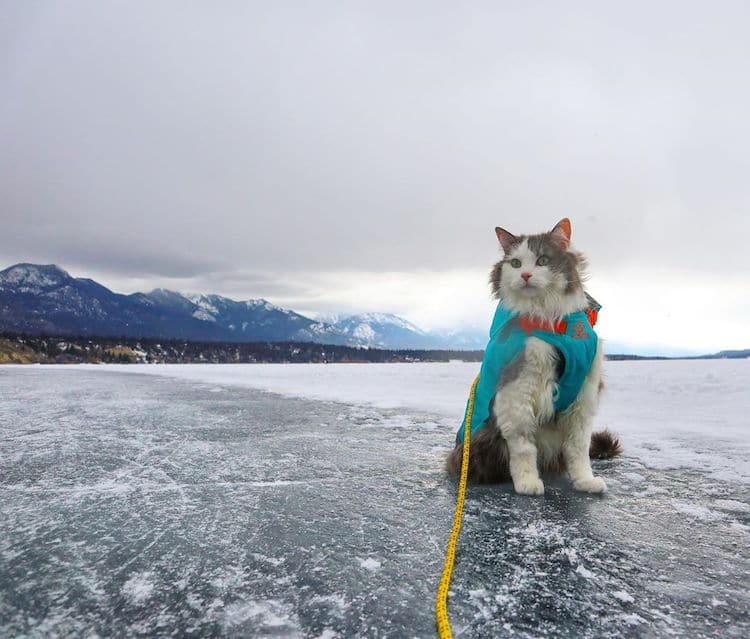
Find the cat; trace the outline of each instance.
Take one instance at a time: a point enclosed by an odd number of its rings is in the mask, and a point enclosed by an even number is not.
[[[602,370],[602,344],[592,329],[599,306],[584,290],[586,258],[571,248],[571,223],[564,217],[550,232],[533,235],[515,235],[499,227],[494,229],[505,256],[491,270],[490,281],[494,295],[499,301],[475,399],[475,417],[472,421],[468,479],[474,483],[504,482],[512,480],[516,493],[542,496],[545,486],[539,474],[552,477],[568,474],[576,490],[591,493],[604,493],[607,488],[603,479],[593,475],[589,458],[610,458],[622,453],[622,448],[616,436],[606,430],[592,434],[592,423],[603,387]],[[446,468],[451,475],[460,473],[463,451],[463,424],[456,445],[447,458]]]

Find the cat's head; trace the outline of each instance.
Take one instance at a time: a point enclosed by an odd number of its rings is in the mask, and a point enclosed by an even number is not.
[[[585,257],[570,248],[571,226],[569,219],[563,218],[550,232],[534,235],[515,235],[498,226],[495,230],[505,257],[495,265],[490,276],[494,295],[509,309],[520,313],[536,315],[547,318],[559,317],[586,308],[586,297],[583,288]]]

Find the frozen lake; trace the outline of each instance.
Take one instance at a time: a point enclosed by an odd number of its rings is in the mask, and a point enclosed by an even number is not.
[[[476,364],[402,365],[245,365],[0,367],[0,636],[51,636],[434,637],[433,601],[455,497],[455,487],[441,472],[441,460],[451,446]],[[749,634],[750,449],[748,442],[750,360],[681,362],[611,362],[607,366],[609,387],[598,423],[620,433],[627,456],[596,465],[611,489],[604,497],[574,494],[565,482],[550,484],[543,498],[518,497],[507,485],[470,489],[449,607],[455,635],[469,637],[743,637]]]

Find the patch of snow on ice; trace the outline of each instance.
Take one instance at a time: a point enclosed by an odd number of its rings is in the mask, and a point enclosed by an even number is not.
[[[674,501],[672,504],[676,510],[691,517],[705,521],[715,521],[723,518],[723,515],[701,505],[678,501]]]
[[[634,602],[634,598],[627,592],[623,590],[618,590],[620,591],[615,591],[611,593],[614,598],[622,602],[626,603],[630,603]]]
[[[738,512],[750,513],[750,505],[739,501],[728,499],[716,499],[713,503],[716,507],[731,511]]]
[[[712,597],[711,601],[711,605],[714,607],[727,605],[727,601],[722,600],[715,598],[717,597]]]
[[[574,565],[578,563],[578,556],[576,548],[565,547],[562,551],[567,557],[571,565]]]
[[[469,596],[472,604],[476,607],[477,611],[474,618],[489,620],[493,619],[496,615],[497,609],[494,598],[491,595],[485,588],[479,588],[481,589],[469,590]]]
[[[623,473],[623,477],[635,483],[642,483],[645,481],[645,477],[641,474],[634,472],[627,472]]]
[[[274,637],[283,631],[285,637],[301,637],[302,635],[296,615],[292,606],[278,600],[242,601],[228,605],[224,610],[223,621],[224,628],[231,628],[252,622],[253,632],[261,635],[274,633]]]
[[[271,557],[257,553],[251,553],[251,556],[258,561],[269,564],[275,567],[277,567],[285,562],[285,558],[279,558]]]
[[[213,578],[210,582],[216,589],[223,592],[230,591],[240,586],[245,581],[245,575],[243,570],[234,566],[227,567]]]
[[[378,571],[381,567],[381,562],[377,560],[372,558],[368,558],[364,559],[357,557],[358,560],[361,567],[370,571]]]
[[[347,607],[344,597],[340,594],[333,594],[329,595],[315,595],[310,600],[311,603],[316,605],[316,607],[323,606],[328,607],[331,613],[340,618],[344,618]]]
[[[138,604],[142,603],[149,599],[153,594],[155,587],[153,581],[153,574],[150,572],[143,572],[135,574],[126,581],[122,588],[123,594],[129,598],[133,603]]]
[[[575,572],[579,574],[586,579],[590,579],[595,578],[595,574],[589,570],[585,568],[581,563],[576,568]]]
[[[630,626],[639,625],[647,623],[646,619],[635,613],[620,616],[620,619]]]
[[[739,522],[735,521],[731,521],[729,524],[730,528],[738,532],[746,535],[750,534],[750,527],[747,526]]]

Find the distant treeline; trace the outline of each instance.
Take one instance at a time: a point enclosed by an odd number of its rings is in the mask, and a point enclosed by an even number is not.
[[[0,332],[0,363],[259,363],[375,363],[398,362],[444,362],[455,360],[479,362],[483,355],[483,351],[431,350],[390,350],[329,345],[306,342],[267,342],[245,343],[221,342],[201,342],[171,339],[145,338],[78,337],[16,334]]]
[[[392,350],[319,344],[308,342],[264,342],[246,343],[224,342],[204,342],[175,339],[144,338],[80,337],[20,334],[0,331],[0,363],[243,363],[386,363],[409,362],[445,362],[453,360],[481,362],[484,351],[438,350],[418,350],[410,349]],[[750,349],[719,352],[711,355],[676,359],[737,359],[750,357]],[[676,358],[614,354],[606,356],[608,360],[663,360]]]
[[[607,355],[606,359],[610,361],[655,360],[696,360],[719,359],[743,359],[750,358],[750,349],[732,350],[722,351],[712,354],[692,356],[671,357],[651,355],[650,356],[628,355],[617,354]]]

